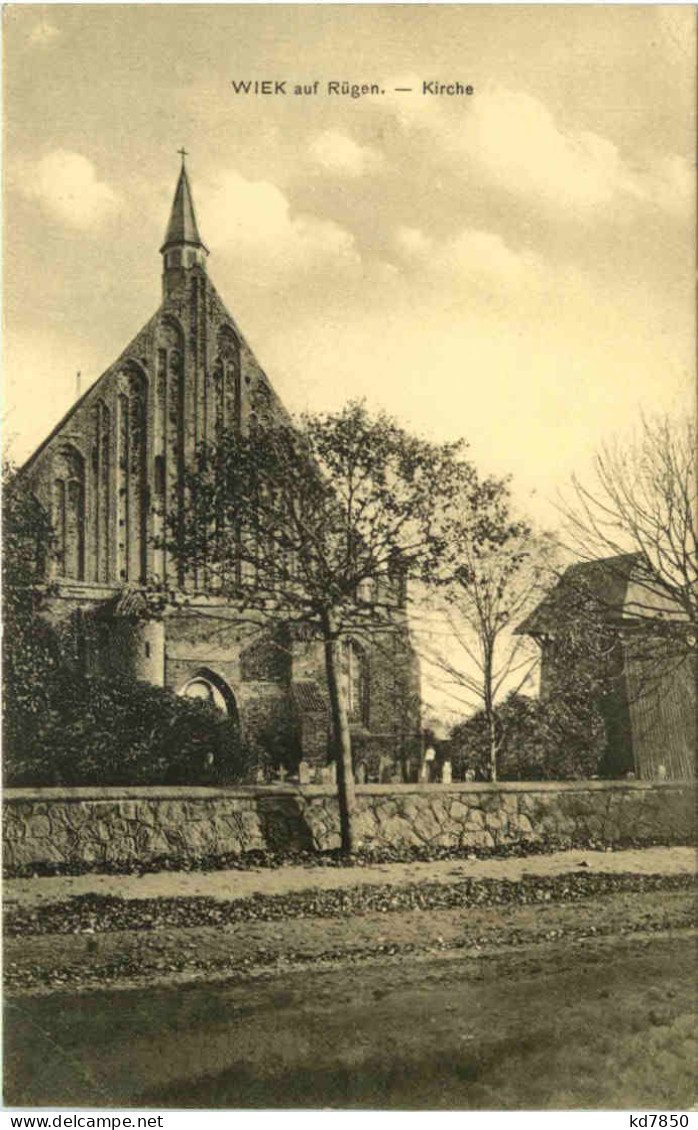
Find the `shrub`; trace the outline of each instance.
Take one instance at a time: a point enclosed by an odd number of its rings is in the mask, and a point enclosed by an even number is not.
[[[53,550],[50,516],[8,465],[3,471],[3,715],[4,781],[8,786],[180,784],[212,784],[254,779],[259,757],[241,741],[233,722],[208,704],[175,696],[172,692],[131,680],[83,676],[76,652],[76,638],[70,623],[58,629],[46,620],[47,600],[53,590],[46,580],[46,564]]]
[[[6,786],[68,785],[222,784],[242,781],[254,776],[254,757],[242,742],[232,721],[206,703],[178,697],[166,690],[135,681],[82,677],[67,669],[54,677],[43,711],[27,718],[24,704],[10,698],[6,703],[4,775]]]
[[[497,766],[499,780],[560,780],[592,777],[598,774],[605,743],[605,732],[603,722],[597,710],[582,699],[576,702],[534,699],[523,695],[511,694],[494,710],[498,743]],[[467,770],[474,770],[477,779],[488,779],[490,762],[489,735],[485,713],[481,711],[452,729],[452,760],[456,777],[463,778]]]

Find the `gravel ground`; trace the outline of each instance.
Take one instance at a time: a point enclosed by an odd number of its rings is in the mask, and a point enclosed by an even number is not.
[[[307,968],[309,963],[358,962],[380,958],[406,960],[430,952],[469,949],[475,954],[504,947],[598,940],[604,936],[645,935],[695,928],[698,918],[696,877],[689,870],[673,874],[617,873],[578,867],[576,871],[522,876],[517,879],[452,875],[450,880],[356,885],[333,888],[318,887],[223,901],[208,896],[131,898],[90,893],[51,903],[5,906],[5,977],[8,990],[22,993],[85,986],[163,982],[181,977],[199,979],[226,975],[247,976],[269,969]]]
[[[354,887],[358,884],[401,886],[426,882],[451,884],[466,879],[497,879],[517,881],[525,876],[553,876],[588,868],[591,872],[678,875],[695,874],[698,869],[697,852],[693,847],[675,846],[612,851],[574,850],[521,857],[459,860],[443,859],[426,862],[395,863],[346,867],[328,867],[323,865],[287,866],[272,869],[171,872],[118,875],[94,874],[7,879],[4,883],[5,908],[39,906],[87,895],[113,896],[128,899],[187,898],[199,896],[224,901],[247,899],[256,894],[268,896],[308,890],[336,890]]]
[[[468,909],[475,907],[574,902],[623,891],[636,894],[652,891],[693,890],[697,881],[692,874],[668,875],[580,872],[545,876],[524,876],[519,879],[467,878],[448,884],[438,883],[362,885],[334,890],[308,890],[270,895],[255,894],[249,898],[224,902],[204,896],[136,899],[91,894],[43,906],[5,908],[5,933],[7,937],[83,933],[107,933],[117,929],[151,931],[166,927],[211,926],[219,927],[245,921],[282,921],[291,919],[359,917],[368,913],[394,913],[398,911],[430,912],[447,908]]]
[[[660,847],[608,852],[587,849],[524,857],[332,865],[314,864],[225,871],[48,877],[10,880],[5,884],[6,1093],[22,1104],[254,1107],[345,1107],[585,1109],[685,1103],[694,1092],[695,1032],[693,1009],[698,886],[693,849]]]
[[[627,888],[599,898],[570,903],[489,905],[432,909],[427,914],[413,910],[378,911],[332,918],[247,919],[215,925],[173,926],[160,922],[142,930],[114,928],[99,934],[90,929],[7,937],[4,956],[6,987],[12,991],[97,987],[101,985],[162,983],[225,976],[253,977],[270,972],[292,971],[327,964],[358,965],[381,958],[401,962],[423,959],[431,955],[466,954],[475,959],[490,960],[511,949],[591,944],[621,937],[639,939],[692,930],[697,924],[696,901],[687,890],[634,890]]]

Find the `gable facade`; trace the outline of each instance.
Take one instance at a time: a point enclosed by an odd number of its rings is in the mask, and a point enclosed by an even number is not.
[[[290,418],[207,273],[208,250],[200,239],[187,172],[182,167],[163,248],[163,300],[157,312],[35,452],[23,469],[27,484],[53,517],[57,552],[52,566],[58,597],[52,600],[53,618],[75,624],[88,669],[97,674],[127,674],[196,698],[206,696],[238,721],[246,738],[322,763],[328,758],[329,720],[322,648],[318,641],[294,637],[281,625],[240,625],[232,606],[206,592],[206,577],[181,574],[171,554],[156,543],[164,531],[164,516],[184,506],[184,471],[198,445],[214,439],[219,429],[233,427],[247,433],[259,421]],[[404,627],[347,643],[346,676],[356,748],[372,762],[373,774],[392,771],[401,744],[419,728],[419,675],[405,620]],[[152,583],[187,593],[187,601],[152,620],[137,593]]]

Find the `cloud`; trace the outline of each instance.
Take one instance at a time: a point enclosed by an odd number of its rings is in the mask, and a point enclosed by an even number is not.
[[[395,233],[393,241],[396,251],[408,259],[424,259],[433,250],[433,241],[427,237],[422,230],[410,227],[401,227]]]
[[[687,160],[677,155],[672,155],[659,160],[654,171],[645,178],[645,189],[647,198],[652,200],[666,212],[679,215],[693,215],[696,185],[694,170]]]
[[[677,156],[662,159],[659,167],[644,170],[630,166],[610,140],[592,131],[569,131],[560,126],[542,102],[529,95],[500,89],[483,95],[463,132],[461,145],[464,155],[471,158],[490,178],[512,193],[538,197],[558,209],[590,210],[624,198],[632,198],[672,211],[685,205],[692,180],[687,163]]]
[[[327,172],[341,174],[350,177],[358,177],[375,170],[382,164],[382,155],[377,151],[369,147],[362,147],[347,135],[337,130],[328,130],[314,136],[310,143],[309,148],[311,158],[315,165]]]
[[[31,46],[43,47],[47,46],[60,35],[59,30],[43,18],[35,24],[28,36],[28,41]]]
[[[471,228],[464,228],[443,239],[432,239],[419,229],[402,226],[394,233],[393,246],[405,275],[432,293],[441,295],[440,302],[457,301],[463,290],[484,295],[505,297],[513,291],[520,291],[526,298],[552,284],[552,275],[541,258],[530,251],[514,251],[498,233]]]
[[[632,175],[623,163],[615,146],[604,138],[591,132],[567,133],[558,127],[553,116],[539,100],[528,95],[502,89],[482,94],[458,139],[463,154],[475,161],[491,180],[514,194],[534,195],[559,208],[591,208],[608,203],[618,191],[634,191]]]
[[[394,95],[388,102],[406,132],[428,132],[437,155],[450,164],[464,180],[473,179],[556,212],[583,215],[623,200],[654,206],[668,213],[687,213],[692,207],[694,184],[693,172],[687,161],[677,155],[652,155],[652,163],[646,167],[630,165],[612,140],[592,131],[566,129],[540,100],[527,93],[501,87],[479,90],[457,114],[436,100],[412,95]]]
[[[76,152],[59,149],[46,155],[23,170],[19,183],[24,194],[31,199],[37,200],[50,214],[66,225],[84,230],[96,229],[116,212],[120,205],[119,197],[111,187],[98,179],[95,167],[89,159]]]
[[[291,215],[289,201],[273,183],[266,181],[250,182],[232,169],[220,173],[211,181],[197,189],[203,231],[215,232],[217,254],[229,254],[245,261],[259,276],[269,280],[269,272],[284,273],[301,270],[319,270],[325,264],[340,269],[352,268],[358,265],[359,257],[353,236],[336,223],[307,214]]]

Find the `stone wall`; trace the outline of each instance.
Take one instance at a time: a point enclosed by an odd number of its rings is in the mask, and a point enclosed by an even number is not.
[[[280,786],[221,788],[10,789],[5,791],[3,836],[5,868],[47,863],[147,862],[162,856],[193,858],[268,848],[326,850],[340,846],[336,794],[331,786]],[[421,846],[490,848],[502,844],[550,839],[591,840],[609,844],[626,841],[666,844],[691,841],[695,832],[696,782],[580,782],[530,784],[368,785],[357,788],[358,832],[362,846],[377,848]]]

